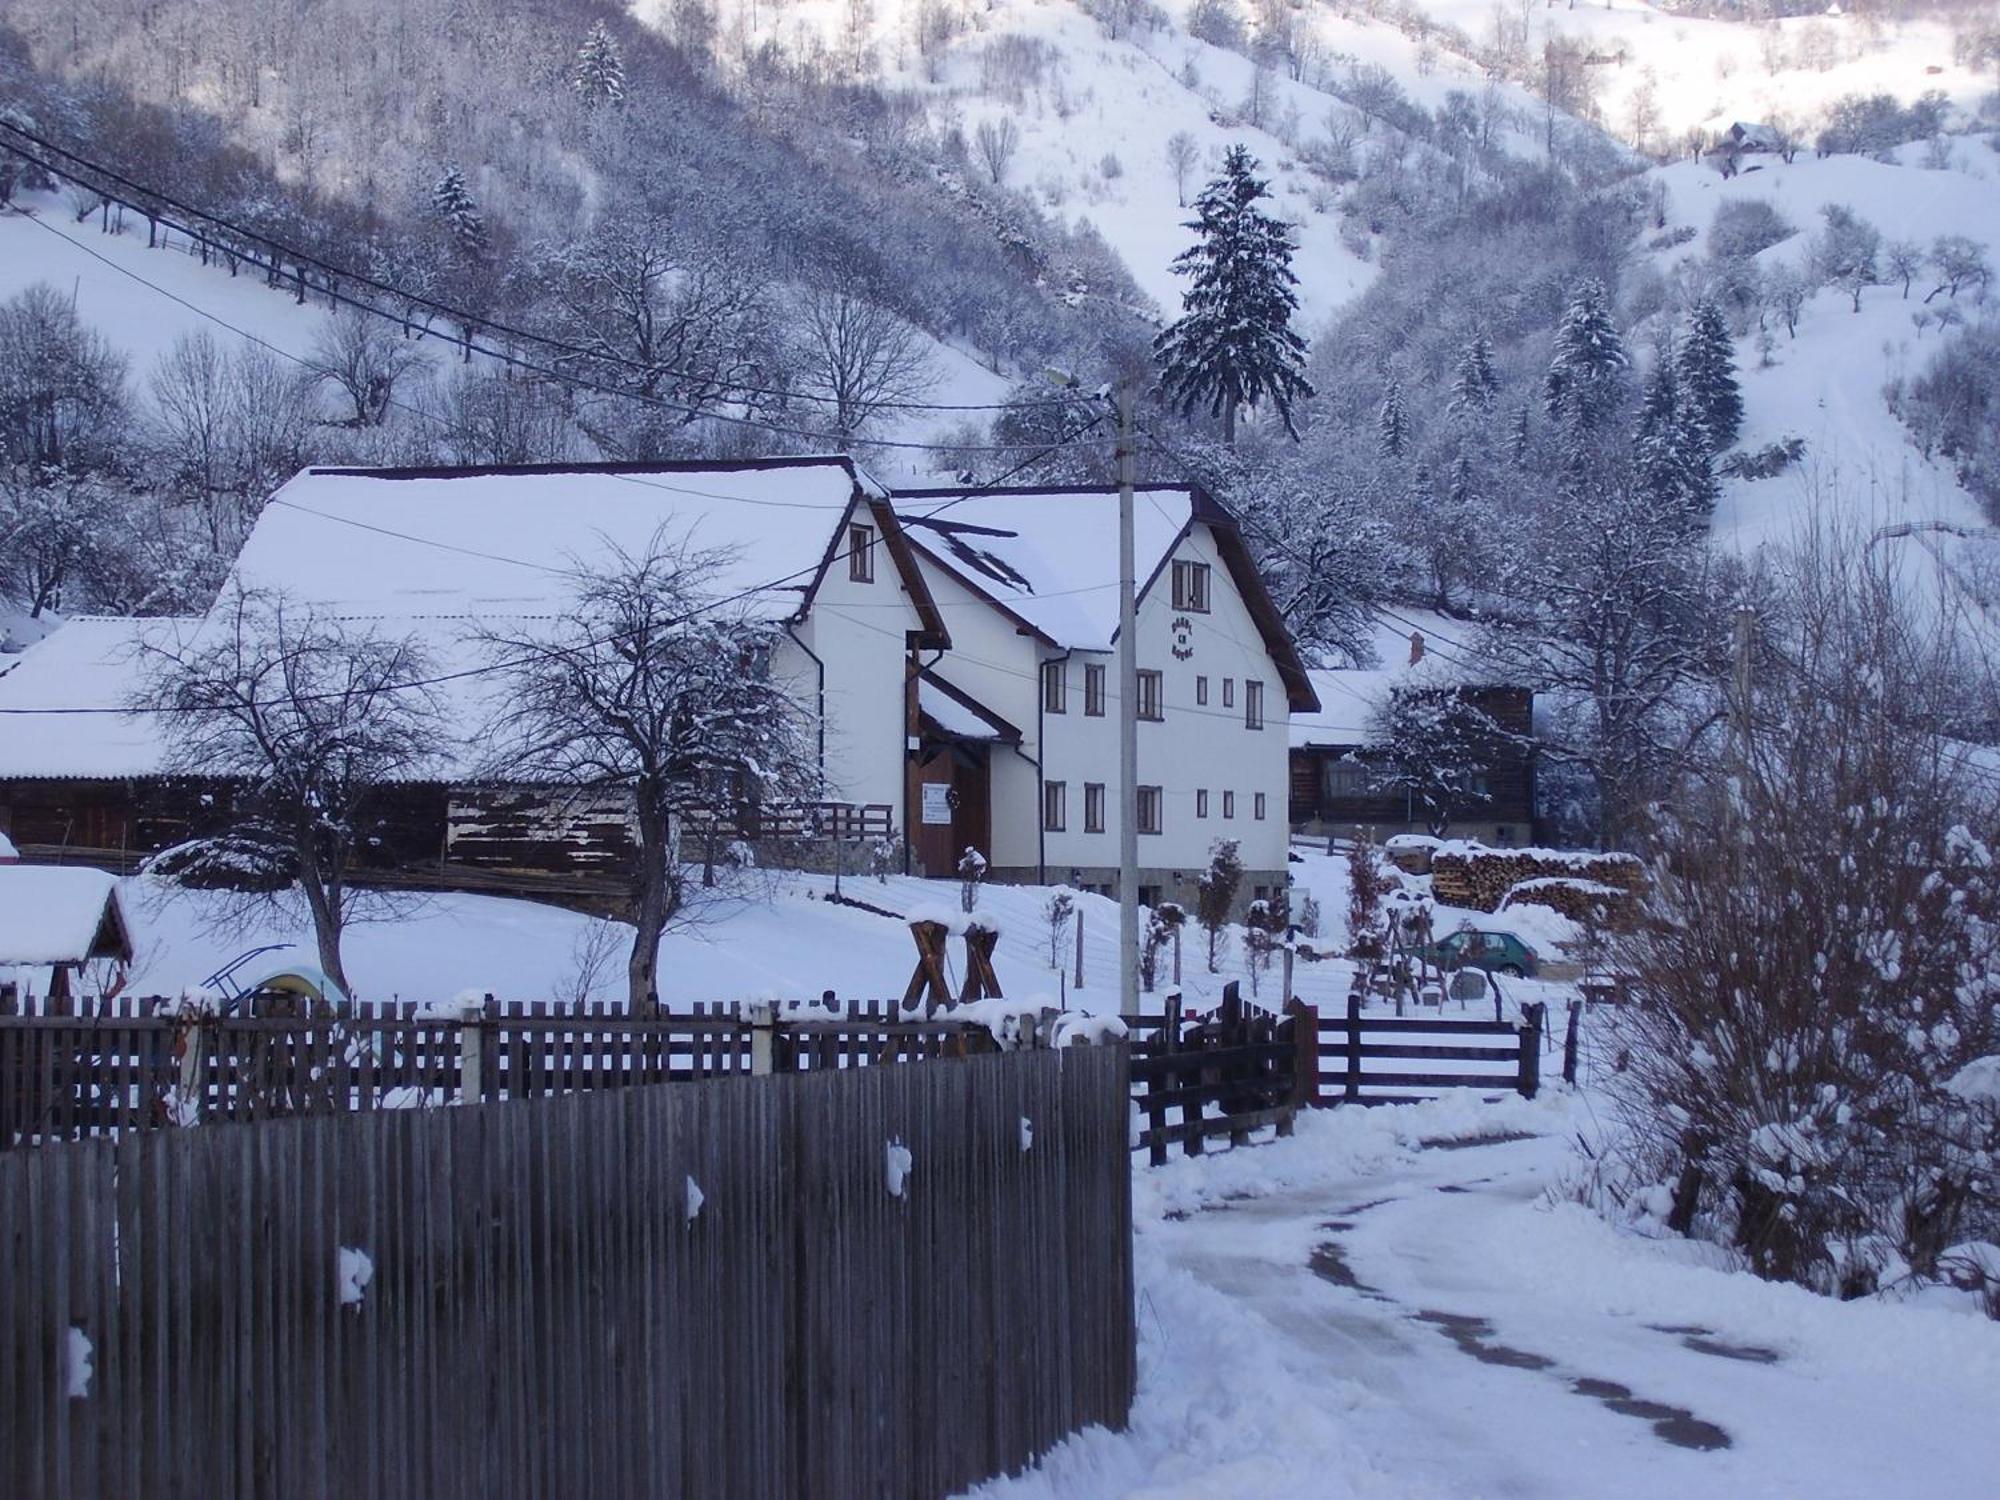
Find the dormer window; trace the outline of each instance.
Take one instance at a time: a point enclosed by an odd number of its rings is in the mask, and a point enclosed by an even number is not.
[[[1181,611],[1207,613],[1210,609],[1210,567],[1207,563],[1177,560],[1172,563],[1173,608]]]
[[[847,545],[850,580],[865,583],[872,582],[874,577],[873,559],[874,529],[867,525],[849,525],[847,536]]]

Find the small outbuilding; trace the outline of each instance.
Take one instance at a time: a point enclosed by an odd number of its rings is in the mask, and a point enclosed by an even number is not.
[[[105,871],[79,867],[0,865],[0,970],[48,968],[46,995],[50,1013],[66,1014],[74,1000],[76,981],[85,965],[103,959],[117,966],[114,990],[135,956],[130,930],[120,902],[116,877]],[[18,1004],[20,979],[0,984],[0,1010]]]

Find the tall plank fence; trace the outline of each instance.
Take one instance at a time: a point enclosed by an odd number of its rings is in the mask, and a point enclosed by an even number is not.
[[[1115,1045],[590,1092],[453,1109],[347,1113],[42,1146],[0,1157],[0,1492],[13,1500],[175,1497],[306,1500],[501,1500],[553,1496],[936,1497],[1018,1468],[1083,1424],[1124,1425],[1135,1383],[1126,1048]]]

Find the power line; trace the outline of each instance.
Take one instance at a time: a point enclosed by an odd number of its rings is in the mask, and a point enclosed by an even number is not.
[[[461,339],[432,335],[464,349],[563,386],[669,411],[693,420],[711,420],[791,438],[803,438],[841,451],[852,439],[839,434],[695,407],[659,396],[602,385],[479,343],[469,336]],[[32,214],[21,215],[31,223],[124,276],[208,320],[324,377],[328,369],[244,330],[94,250]],[[871,438],[866,446],[951,455],[1011,453],[1034,447],[1036,460],[1062,450],[1085,446],[1075,435],[1046,443],[1036,440],[996,443],[953,444]],[[403,327],[395,315],[331,289],[320,289],[329,300]],[[392,399],[386,404],[435,421],[433,415]]]
[[[456,320],[469,330],[478,327],[583,358],[618,364],[646,374],[707,382],[707,377],[663,364],[650,364],[604,349],[595,349],[469,311],[333,263],[269,235],[190,204],[82,156],[12,122],[0,118],[0,128],[87,171],[272,252],[273,260],[283,259],[396,298],[405,304]],[[878,410],[937,412],[981,412],[1061,407],[1068,404],[1059,397],[1020,403],[950,403],[887,401],[872,404]],[[735,391],[784,399],[805,399],[836,407],[842,404],[839,397],[732,382]],[[0,143],[56,176],[72,176],[71,171],[40,160],[16,144]],[[149,211],[144,204],[131,204],[134,209],[206,243],[206,237]],[[320,289],[331,298],[339,296],[330,286]],[[100,194],[111,201],[120,201],[110,194]]]

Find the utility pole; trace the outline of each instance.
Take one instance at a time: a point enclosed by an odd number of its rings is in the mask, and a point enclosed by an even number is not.
[[[1135,462],[1133,383],[1129,377],[1120,381],[1116,393],[1118,432],[1116,455],[1119,491],[1119,562],[1120,572],[1118,662],[1120,678],[1120,785],[1121,789],[1119,902],[1121,1014],[1133,1015],[1139,1012],[1138,933],[1138,821],[1137,691],[1134,511]]]

